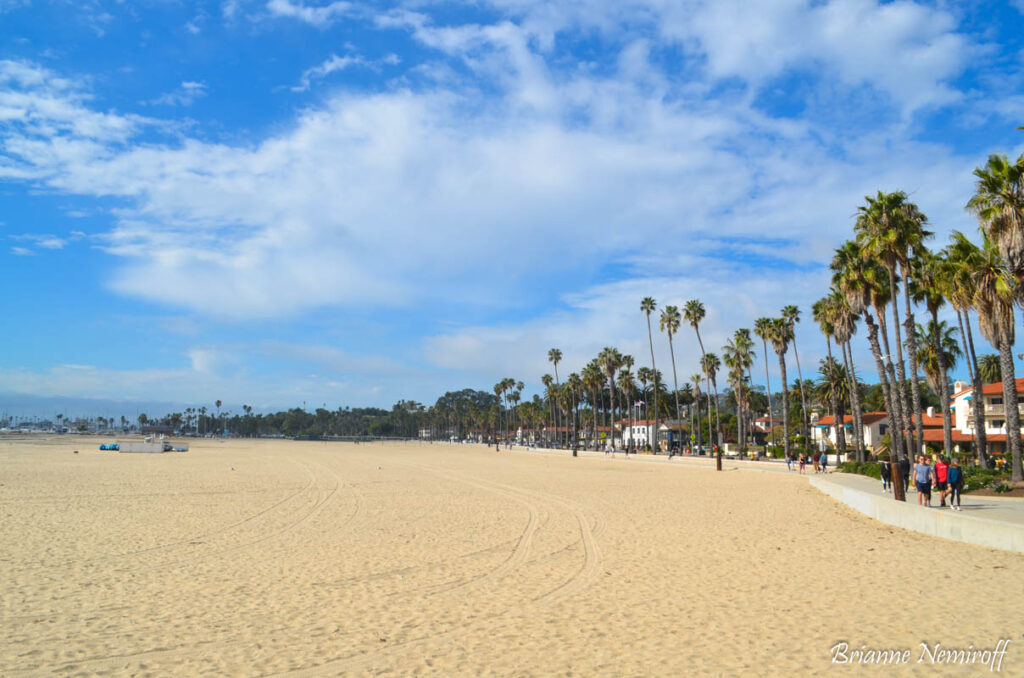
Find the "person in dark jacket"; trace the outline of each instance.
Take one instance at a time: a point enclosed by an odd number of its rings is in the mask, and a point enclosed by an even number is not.
[[[880,459],[880,470],[883,493],[888,492],[891,481],[891,465],[887,458]]]
[[[949,505],[952,510],[961,511],[961,492],[964,486],[964,474],[959,465],[959,461],[954,458],[947,471],[947,479],[949,491]]]
[[[903,457],[898,462],[898,469],[902,480],[904,493],[908,492],[910,480],[910,471],[911,467],[909,459],[907,457]]]

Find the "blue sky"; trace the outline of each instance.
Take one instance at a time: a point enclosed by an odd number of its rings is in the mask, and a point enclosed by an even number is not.
[[[825,349],[808,307],[825,292],[830,251],[851,233],[852,215],[866,193],[905,189],[931,219],[939,248],[953,229],[975,232],[963,206],[972,190],[971,172],[992,152],[1024,152],[1024,17],[1024,2],[872,2],[868,0],[739,2],[645,1],[316,2],[312,1],[137,2],[0,0],[0,277],[6,330],[0,339],[0,392],[71,397],[285,407],[301,404],[388,406],[401,397],[430,402],[449,388],[488,388],[505,375],[537,388],[551,346],[562,348],[566,374],[610,344],[646,362],[647,338],[638,301],[649,294],[665,305],[700,297],[708,307],[704,341],[715,350],[738,328],[791,303],[806,314],[797,340],[806,377]],[[683,331],[676,349],[681,378],[696,371],[696,340]],[[668,366],[668,346],[658,338],[659,366]],[[871,365],[861,340],[858,345],[867,378]]]

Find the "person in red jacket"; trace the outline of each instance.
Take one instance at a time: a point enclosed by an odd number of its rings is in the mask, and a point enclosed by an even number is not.
[[[949,494],[948,483],[948,464],[942,456],[936,458],[933,469],[935,477],[935,487],[938,491],[940,498],[940,507],[946,507],[946,498]]]

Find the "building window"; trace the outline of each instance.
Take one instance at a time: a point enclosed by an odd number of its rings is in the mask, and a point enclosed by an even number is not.
[[[886,435],[887,429],[887,424],[880,424],[879,429],[879,435],[882,436]]]
[[[1003,398],[1001,397],[993,397],[990,402],[990,404],[995,405],[1002,405],[1003,403]]]
[[[991,426],[994,428],[1002,428],[1005,424],[1006,423],[1002,420],[992,420]]]

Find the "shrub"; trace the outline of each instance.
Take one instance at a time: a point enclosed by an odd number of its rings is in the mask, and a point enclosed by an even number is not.
[[[848,461],[840,464],[838,468],[842,472],[857,474],[874,478],[880,480],[881,478],[881,469],[880,464],[873,462],[866,462]]]

